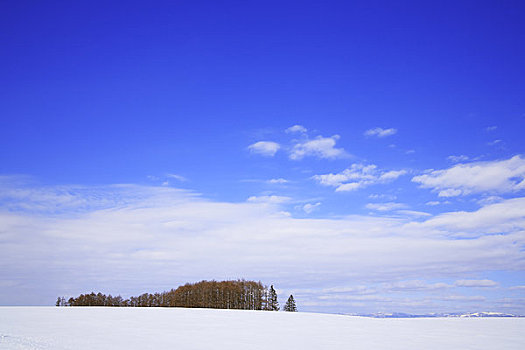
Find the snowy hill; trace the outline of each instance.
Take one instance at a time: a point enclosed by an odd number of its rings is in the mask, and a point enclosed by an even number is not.
[[[477,312],[473,313],[442,313],[420,314],[394,313],[384,313],[362,314],[351,314],[351,316],[357,316],[379,318],[424,318],[441,317],[439,318],[448,317],[524,317],[522,316],[513,314],[496,312]]]
[[[500,349],[525,349],[525,318],[400,318],[370,318],[323,314],[233,310],[163,308],[41,307],[0,307],[0,349],[62,349],[81,350],[110,349],[114,350],[145,349],[293,349]]]

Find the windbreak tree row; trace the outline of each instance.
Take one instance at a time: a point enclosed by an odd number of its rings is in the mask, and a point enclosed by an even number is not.
[[[66,301],[64,297],[58,297],[56,306],[102,306],[125,307],[176,307],[199,308],[235,309],[258,310],[279,310],[276,293],[272,285],[269,289],[260,282],[237,280],[235,281],[203,281],[191,284],[189,283],[166,292],[150,294],[146,293],[136,297],[125,299],[120,296],[113,296],[100,293],[82,294],[75,298],[70,298]]]

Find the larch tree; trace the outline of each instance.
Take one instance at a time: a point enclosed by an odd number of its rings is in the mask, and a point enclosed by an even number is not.
[[[64,298],[57,297],[56,306],[90,306],[165,307],[210,308],[235,309],[260,310],[278,310],[277,296],[272,286],[271,308],[268,309],[267,288],[260,282],[242,280],[218,281],[211,280],[194,283],[189,283],[167,292],[145,293],[138,296],[132,296],[128,299],[123,299],[120,295],[115,296],[98,293],[82,294],[75,298],[71,298],[66,302]]]

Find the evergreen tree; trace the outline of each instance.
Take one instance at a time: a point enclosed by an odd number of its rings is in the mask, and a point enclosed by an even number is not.
[[[268,295],[268,300],[267,309],[270,311],[279,311],[279,306],[277,296],[277,294],[272,284],[271,286]]]
[[[283,310],[285,311],[292,312],[296,312],[297,310],[296,304],[292,294],[290,296],[287,301],[285,305]]]

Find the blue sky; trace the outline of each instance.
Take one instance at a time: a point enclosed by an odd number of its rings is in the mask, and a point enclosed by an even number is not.
[[[277,285],[282,298],[293,292],[301,310],[331,312],[412,312],[499,311],[525,314],[525,98],[525,7],[520,1],[402,2],[235,2],[67,2],[39,3],[19,1],[7,4],[0,15],[0,77],[0,284],[0,305],[52,304],[58,295],[73,295],[93,290],[126,295],[171,288],[183,283],[205,279],[250,278]]]

